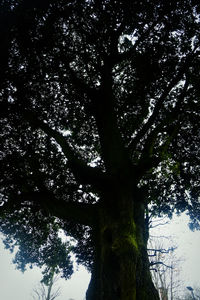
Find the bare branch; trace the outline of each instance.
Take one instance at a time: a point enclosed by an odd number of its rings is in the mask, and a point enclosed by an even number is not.
[[[177,247],[170,247],[172,248],[164,249],[154,249],[148,248],[147,251],[154,251],[154,254],[152,255],[148,255],[151,256],[156,256],[157,251],[158,252],[164,254],[166,254],[175,250]]]
[[[162,261],[158,261],[156,262],[150,262],[149,264],[150,266],[157,265],[162,265],[168,268],[173,269],[173,267],[165,264],[166,263],[160,262]]]

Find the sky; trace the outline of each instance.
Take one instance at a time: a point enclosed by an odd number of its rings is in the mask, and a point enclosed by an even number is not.
[[[15,268],[12,262],[14,255],[7,250],[5,250],[1,239],[0,241],[0,300],[33,300],[31,295],[34,289],[39,283],[42,278],[41,272],[39,268],[35,267],[32,269],[28,269],[23,273]],[[67,300],[71,299],[78,300],[83,300],[90,279],[90,275],[84,267],[79,267],[79,271],[76,271],[70,280],[59,279],[57,283],[57,287],[61,287],[61,292],[60,296],[55,299],[62,300]]]
[[[177,256],[183,258],[181,276],[182,281],[183,279],[183,290],[186,290],[186,286],[190,286],[194,287],[196,285],[200,286],[200,257],[199,253],[200,245],[200,231],[192,232],[187,227],[188,219],[186,215],[182,215],[181,217],[174,217],[173,221],[166,225],[157,227],[152,233],[156,235],[173,236],[173,239],[178,247],[176,251],[177,252]],[[5,250],[2,242],[0,239],[0,282],[1,300],[34,300],[31,296],[34,287],[36,287],[41,279],[41,271],[36,267],[30,270],[26,270],[24,274],[15,269],[15,265],[12,264],[13,255],[7,250]],[[61,295],[56,299],[61,300],[67,300],[71,299],[78,300],[83,300],[90,279],[90,275],[83,267],[79,267],[79,271],[76,271],[70,280],[59,279],[57,286],[61,287]]]
[[[158,236],[160,235],[165,236],[171,236],[175,246],[178,248],[175,251],[176,257],[181,260],[180,266],[181,268],[181,272],[180,277],[183,282],[183,291],[185,286],[200,286],[200,257],[199,253],[200,245],[200,231],[192,231],[188,228],[189,218],[186,214],[182,214],[180,217],[174,216],[172,221],[169,221],[169,224],[155,228],[152,233]]]

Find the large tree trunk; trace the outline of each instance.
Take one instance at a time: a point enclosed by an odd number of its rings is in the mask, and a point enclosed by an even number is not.
[[[90,284],[86,296],[86,300],[159,300],[158,294],[152,282],[149,270],[149,265],[147,253],[147,234],[144,221],[144,217],[143,206],[139,204],[135,204],[132,191],[129,193],[127,189],[121,188],[116,191],[112,191],[106,195],[104,203],[100,209],[98,226],[96,228],[96,250],[93,270]]]

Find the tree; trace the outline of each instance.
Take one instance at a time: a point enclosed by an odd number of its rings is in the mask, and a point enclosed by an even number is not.
[[[194,300],[200,299],[200,288],[197,286],[195,286],[194,290],[193,288],[189,286],[182,292],[184,292],[181,298],[181,299],[186,300],[192,300],[196,299]],[[187,288],[187,293],[186,291]],[[177,300],[179,300],[178,298]]]
[[[60,293],[60,288],[58,288],[55,290],[52,289],[55,287],[55,284],[59,278],[58,275],[55,274],[55,270],[53,268],[51,271],[51,276],[48,281],[48,282],[43,283],[45,282],[41,281],[39,287],[33,289],[34,294],[32,296],[34,300],[53,300],[59,297]]]
[[[148,221],[147,206],[151,202],[151,212],[156,215],[187,211],[191,215],[193,229],[199,227],[200,207],[198,203],[200,166],[199,161],[200,138],[199,113],[199,65],[199,22],[200,4],[197,0],[165,1],[157,0],[133,1],[97,0],[51,1],[6,0],[0,2],[1,22],[1,117],[2,172],[1,185],[1,231],[7,235],[9,244],[12,244],[13,233],[17,244],[32,246],[31,251],[42,251],[48,240],[49,225],[56,221],[57,225],[78,241],[74,248],[78,261],[83,263],[90,269],[92,274],[86,297],[87,300],[133,300],[158,299],[158,294],[151,280],[147,250],[148,232]],[[27,256],[26,262],[37,263],[37,256]]]
[[[152,277],[154,284],[157,290],[160,291],[160,298],[164,300],[165,299],[169,299],[171,300],[176,299],[176,295],[178,295],[180,291],[180,287],[182,287],[182,282],[180,281],[179,274],[181,267],[181,259],[177,257],[175,252],[177,247],[171,246],[173,247],[166,248],[166,245],[170,243],[173,244],[173,240],[169,238],[168,242],[166,243],[162,236],[159,240],[154,238],[150,239],[149,248],[150,246],[149,252],[151,269]]]
[[[1,228],[6,235],[3,242],[6,248],[13,252],[14,248],[17,247],[17,251],[13,261],[18,269],[24,272],[29,264],[31,270],[35,264],[38,268],[43,268],[42,272],[43,276],[42,282],[48,286],[52,278],[52,270],[54,275],[60,273],[61,277],[68,279],[73,272],[73,262],[72,264],[70,253],[73,247],[71,245],[68,241],[63,242],[62,238],[59,235],[59,227],[54,218],[50,217],[43,217],[41,213],[34,210],[30,211],[28,207],[22,207],[24,208],[10,215],[6,215],[6,220],[2,219]],[[25,218],[29,218],[29,224],[25,219]]]

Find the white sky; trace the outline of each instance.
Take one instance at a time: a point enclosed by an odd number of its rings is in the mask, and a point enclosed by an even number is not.
[[[200,286],[200,257],[199,253],[200,245],[200,232],[192,232],[189,230],[187,224],[189,219],[184,215],[180,217],[174,217],[174,219],[169,225],[161,226],[159,230],[162,235],[174,235],[175,242],[178,246],[177,255],[186,260],[182,264],[182,270],[181,277],[184,281],[185,286],[183,286],[183,291],[186,286],[193,286],[197,285]],[[16,270],[12,262],[13,255],[7,250],[5,250],[2,242],[0,242],[0,286],[1,300],[32,300],[31,293],[33,289],[41,279],[41,274],[40,270],[36,268],[26,271],[23,275],[20,271]],[[61,288],[61,295],[56,299],[61,300],[68,300],[71,298],[75,300],[83,300],[89,282],[90,276],[84,268],[80,267],[78,272],[75,273],[70,280],[67,281],[59,279],[58,284]]]
[[[200,245],[200,231],[191,232],[188,227],[189,218],[185,214],[180,217],[174,217],[174,220],[168,225],[166,227],[163,231],[165,230],[167,234],[173,235],[178,247],[176,252],[179,257],[184,259],[182,266],[182,278],[185,282],[187,286],[192,286],[196,284],[200,287],[200,251],[199,253]]]
[[[172,222],[171,220],[169,224],[155,228],[153,234],[157,235],[168,236],[172,236],[174,242],[177,247],[175,251],[177,258],[181,260],[180,265],[181,269],[180,278],[183,282],[182,292],[186,291],[186,286],[193,286],[191,287],[200,286],[200,251],[199,253],[200,245],[200,231],[196,231],[192,232],[188,227],[189,217],[184,214],[179,217],[174,215]]]
[[[4,249],[4,244],[0,240],[0,300],[33,300],[31,294],[33,290],[38,284],[42,277],[40,269],[38,268],[29,269],[23,273],[15,269],[15,265],[12,264],[12,260],[14,256],[9,251]],[[90,276],[88,272],[83,267],[79,267],[79,271],[74,274],[71,279],[67,281],[63,279],[59,279],[56,286],[61,287],[61,292],[60,296],[55,299],[62,300],[67,300],[71,298],[75,300],[83,300],[87,287],[89,283]]]

